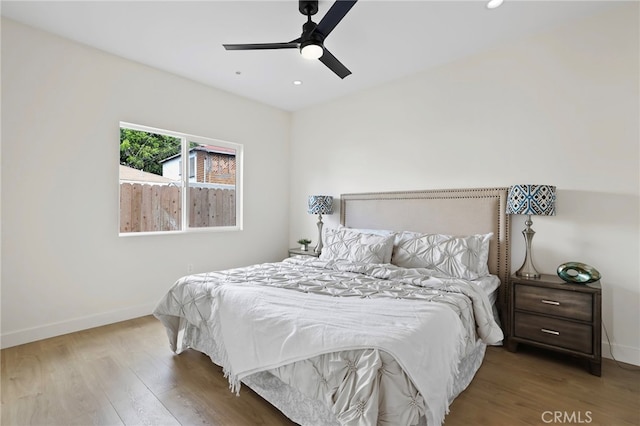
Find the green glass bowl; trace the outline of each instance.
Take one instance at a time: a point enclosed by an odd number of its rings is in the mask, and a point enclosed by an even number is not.
[[[589,265],[578,262],[567,262],[560,265],[557,270],[558,276],[566,282],[573,283],[585,284],[597,281],[601,279],[601,275],[596,269]]]

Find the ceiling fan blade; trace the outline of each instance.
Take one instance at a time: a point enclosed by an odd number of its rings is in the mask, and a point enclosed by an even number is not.
[[[338,59],[325,48],[322,56],[318,59],[342,79],[346,77],[351,74],[351,71],[344,66]]]
[[[287,43],[269,43],[247,44],[222,44],[226,50],[257,50],[272,49],[276,49],[299,48],[299,43],[295,40]]]
[[[326,38],[329,34],[338,24],[355,4],[358,0],[336,0],[329,10],[315,28],[315,31],[320,32]]]

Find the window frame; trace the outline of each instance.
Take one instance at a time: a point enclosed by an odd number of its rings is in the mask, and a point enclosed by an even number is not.
[[[169,231],[120,232],[120,185],[118,185],[118,236],[123,237],[157,235],[169,235],[189,233],[243,231],[243,156],[244,148],[242,144],[206,137],[121,121],[118,130],[124,128],[132,130],[165,135],[181,139],[180,164],[181,212],[181,229]],[[200,144],[214,145],[235,150],[236,167],[235,176],[235,212],[236,224],[231,226],[189,227],[190,210],[189,195],[189,161],[182,161],[186,158],[189,159],[189,142],[194,142]]]

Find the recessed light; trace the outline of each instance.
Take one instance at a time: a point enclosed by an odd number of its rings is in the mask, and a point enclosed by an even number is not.
[[[490,0],[486,5],[487,8],[490,9],[494,9],[502,5],[504,0]]]
[[[293,86],[294,85],[298,86],[303,84],[304,83],[300,80],[294,80],[293,82]]]

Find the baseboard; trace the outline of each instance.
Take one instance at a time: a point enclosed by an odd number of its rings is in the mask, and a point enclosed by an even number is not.
[[[616,344],[610,344],[604,340],[602,347],[602,355],[604,358],[613,359],[617,361],[638,366],[640,366],[640,349],[632,347]]]
[[[6,348],[79,331],[140,317],[151,314],[156,304],[145,304],[108,312],[68,320],[20,330],[3,334],[0,337],[0,348]]]

